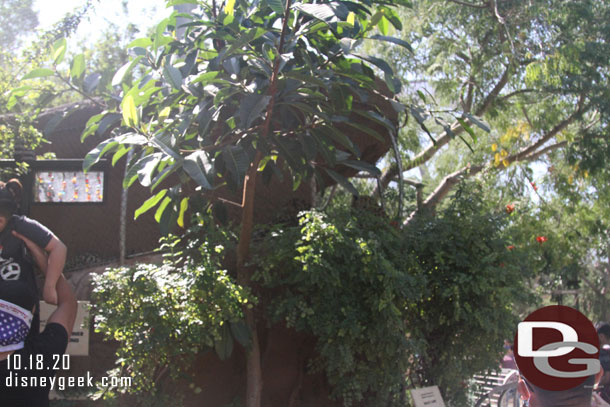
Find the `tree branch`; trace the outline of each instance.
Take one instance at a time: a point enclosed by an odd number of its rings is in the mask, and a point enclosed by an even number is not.
[[[453,188],[466,176],[471,176],[481,171],[485,167],[484,165],[474,166],[468,165],[444,178],[439,185],[429,196],[426,200],[419,204],[416,210],[412,212],[403,224],[405,227],[423,210],[433,210],[439,202],[446,197]]]
[[[534,154],[536,150],[544,145],[547,141],[555,136],[566,128],[578,118],[582,114],[583,110],[582,101],[582,97],[578,104],[578,108],[569,116],[565,119],[559,123],[548,132],[544,135],[536,142],[529,146],[523,149],[518,153],[511,156],[507,159],[509,162],[520,161],[527,157],[529,154]]]
[[[531,154],[524,158],[523,159],[522,161],[534,161],[544,155],[561,148],[567,145],[567,141],[563,141],[551,145],[546,147],[541,150]]]
[[[431,159],[437,151],[448,143],[455,136],[461,133],[463,129],[457,121],[452,124],[450,128],[453,135],[450,136],[448,132],[444,132],[436,139],[436,143],[423,150],[407,163],[403,167],[403,173],[421,165]],[[504,71],[502,76],[498,82],[485,98],[480,106],[476,110],[474,114],[477,116],[481,116],[489,109],[509,80],[512,65],[508,64]],[[383,188],[387,187],[390,181],[398,175],[398,167],[394,162],[382,175],[380,179],[380,183]],[[379,194],[376,188],[374,194]]]
[[[57,77],[63,82],[72,90],[76,92],[99,107],[106,110],[107,106],[106,105],[99,102],[94,98],[92,96],[81,90],[70,81],[62,76],[55,70],[56,77]]]
[[[448,144],[452,137],[448,132],[444,132],[436,139],[436,143],[430,146],[419,153],[416,156],[403,166],[403,173],[420,165],[428,161],[439,149]],[[380,183],[384,189],[390,181],[398,175],[398,166],[394,163],[383,173],[380,179]],[[452,124],[450,128],[453,135],[457,135],[463,131],[461,125],[457,121]],[[378,193],[376,190],[374,194]]]
[[[431,209],[437,205],[442,199],[444,199],[451,190],[463,177],[475,175],[485,168],[484,164],[475,166],[467,165],[467,166],[445,177],[443,180],[435,190],[423,203],[422,209]]]
[[[488,110],[492,104],[498,97],[503,88],[506,86],[510,77],[510,73],[512,69],[512,64],[509,63],[506,67],[501,78],[491,91],[485,98],[482,103],[480,107],[475,110],[475,115],[480,116],[484,114]]]
[[[523,89],[520,89],[509,93],[498,98],[498,100],[502,100],[503,101],[509,99],[514,96],[521,94],[528,93],[538,92],[540,91],[536,89],[527,88]]]
[[[582,103],[579,103],[578,109],[565,119],[556,125],[539,140],[515,154],[509,156],[505,159],[510,163],[535,160],[568,144],[566,140],[545,147],[539,150],[548,140],[555,136],[575,120],[582,112]],[[446,176],[441,182],[438,187],[434,190],[417,210],[413,211],[404,223],[405,227],[422,209],[429,210],[434,209],[462,179],[474,175],[491,166],[487,165],[467,166]],[[503,170],[508,167],[506,166],[496,168],[499,170]]]

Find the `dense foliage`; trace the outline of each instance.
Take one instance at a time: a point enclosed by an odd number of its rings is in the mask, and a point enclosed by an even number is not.
[[[269,232],[259,263],[261,270],[259,277],[267,287],[282,288],[269,307],[272,319],[312,334],[318,339],[318,354],[310,364],[311,369],[324,371],[333,387],[333,394],[347,405],[364,399],[366,405],[400,405],[406,386],[428,384],[441,386],[446,400],[465,402],[464,380],[477,372],[497,367],[502,339],[512,336],[517,317],[513,311],[515,303],[524,304],[533,301],[525,286],[531,271],[526,265],[524,252],[516,253],[507,249],[508,243],[502,236],[508,226],[506,212],[490,214],[468,189],[449,208],[435,217],[422,217],[408,229],[400,230],[391,225],[388,219],[353,210],[338,209],[327,214],[316,211],[302,213],[299,226],[279,226]],[[406,383],[405,372],[410,372],[411,381]],[[474,343],[478,345],[475,353],[471,347]]]
[[[95,324],[97,332],[101,332],[109,339],[119,341],[120,345],[117,352],[121,368],[119,376],[132,375],[134,386],[122,389],[111,389],[104,394],[112,396],[121,391],[127,391],[139,394],[154,394],[161,389],[161,384],[167,375],[174,379],[189,373],[189,369],[197,354],[214,349],[222,359],[228,358],[232,353],[234,339],[247,348],[249,341],[248,331],[243,323],[242,307],[254,301],[248,289],[238,285],[221,264],[228,237],[218,232],[200,217],[186,233],[202,236],[205,230],[206,240],[186,240],[175,237],[168,237],[162,247],[166,252],[164,264],[138,264],[134,266],[111,269],[94,279]]]

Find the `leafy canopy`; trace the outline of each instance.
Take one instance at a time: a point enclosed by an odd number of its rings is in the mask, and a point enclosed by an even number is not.
[[[285,162],[296,188],[304,179],[315,176],[322,185],[325,176],[352,188],[350,182],[331,168],[342,165],[377,173],[375,168],[358,161],[358,147],[336,127],[341,124],[379,138],[377,132],[350,119],[352,114],[384,127],[391,135],[396,132],[394,123],[386,118],[397,112],[385,112],[368,103],[373,96],[388,99],[401,88],[391,69],[383,60],[358,52],[358,45],[365,41],[388,41],[410,48],[408,43],[386,35],[390,24],[400,30],[401,24],[395,11],[388,6],[372,1],[357,2],[341,1],[319,3],[267,1],[255,2],[229,2],[221,10],[202,2],[189,13],[176,12],[158,24],[152,36],[136,39],[130,45],[133,58],[116,72],[112,84],[121,88],[120,105],[108,100],[108,110],[93,118],[83,136],[102,134],[117,126],[111,138],[101,144],[86,157],[85,168],[111,153],[114,163],[132,149],[135,153],[129,162],[125,182],[126,187],[137,181],[155,191],[171,174],[178,174],[182,182],[193,181],[204,193],[224,183],[233,189],[240,189],[247,169],[255,160],[264,177],[281,176]],[[158,205],[159,219],[165,222],[180,219],[187,205],[179,203],[177,186],[159,191],[141,210],[145,211]],[[383,73],[388,92],[380,94],[376,71]],[[137,68],[141,72],[131,84],[124,81]],[[396,102],[391,105],[400,112],[405,107]]]

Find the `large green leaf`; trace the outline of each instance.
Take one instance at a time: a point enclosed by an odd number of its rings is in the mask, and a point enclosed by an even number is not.
[[[175,151],[167,144],[165,139],[169,137],[162,132],[158,134],[149,141],[167,155],[171,157],[177,161],[181,161],[182,157],[179,152]]]
[[[477,142],[477,138],[475,133],[473,129],[470,127],[466,121],[460,118],[457,118],[457,120],[465,131],[469,134],[475,143]]]
[[[61,63],[62,62],[66,52],[67,48],[67,42],[65,38],[60,38],[54,43],[53,48],[53,56],[54,64],[57,65]]]
[[[206,153],[203,151],[198,151],[191,154],[184,158],[183,167],[184,171],[194,180],[198,183],[197,184],[206,189],[213,189],[213,187],[207,178],[206,173],[211,166],[207,157]]]
[[[192,79],[190,83],[197,83],[201,82],[204,85],[212,81],[218,76],[219,72],[217,71],[207,71],[200,74],[193,79]]]
[[[342,186],[351,193],[355,196],[359,196],[359,194],[357,190],[349,180],[340,174],[330,169],[324,167],[324,171],[336,182]]]
[[[381,176],[381,172],[375,165],[368,163],[364,161],[356,160],[345,160],[338,163],[351,167],[359,171],[364,171],[376,177]]]
[[[132,127],[137,127],[139,124],[139,117],[137,109],[135,104],[134,99],[129,93],[123,100],[121,108],[122,108],[122,113],[123,119],[126,125]]]
[[[163,153],[158,152],[146,156],[146,157],[139,162],[139,168],[137,172],[139,181],[142,186],[148,187],[152,184],[152,180],[158,165],[164,157]]]
[[[393,75],[393,71],[389,64],[384,60],[376,57],[365,55],[353,53],[353,55],[364,60],[373,64],[383,71],[385,73],[391,75]]]
[[[188,207],[189,198],[188,197],[184,197],[181,201],[180,205],[179,216],[177,220],[177,224],[181,227],[183,228],[184,226],[184,217]]]
[[[382,16],[379,21],[377,25],[378,27],[380,32],[385,36],[389,33],[389,23],[388,19],[385,18],[385,16]]]
[[[99,122],[97,129],[95,130],[95,134],[99,136],[103,135],[110,129],[119,123],[121,119],[121,115],[117,113],[107,113]]]
[[[411,52],[413,52],[411,45],[407,42],[399,38],[389,36],[385,35],[374,35],[370,37],[369,38],[369,39],[378,40],[382,41],[389,42],[399,45],[405,48]]]
[[[121,84],[125,78],[125,77],[135,66],[143,57],[141,54],[132,60],[126,63],[120,68],[116,72],[112,79],[111,86],[117,86]]]
[[[162,218],[165,214],[167,208],[168,210],[169,205],[172,201],[171,197],[166,196],[159,205],[155,213],[154,217],[157,223],[161,223],[162,222]]]
[[[72,79],[76,79],[80,77],[81,77],[85,70],[85,58],[83,54],[78,54],[73,58],[72,63],[70,69],[70,76]]]
[[[120,145],[119,149],[115,152],[112,158],[112,166],[115,166],[118,161],[133,148],[125,145]]]
[[[234,178],[237,185],[241,184],[250,165],[250,159],[246,151],[240,146],[230,146],[222,151],[222,155],[225,166]]]
[[[105,140],[100,143],[86,155],[83,161],[83,170],[87,171],[96,163],[102,158],[105,153],[117,148],[119,144],[117,140],[114,138],[112,139]]]
[[[271,97],[267,95],[255,94],[250,94],[243,99],[240,105],[237,115],[243,128],[245,129],[249,128],[256,119],[262,118],[262,114],[268,105]]]
[[[391,22],[394,27],[398,30],[402,30],[402,23],[398,14],[395,10],[385,6],[381,8],[381,10],[385,18]]]
[[[490,127],[480,119],[470,114],[466,113],[464,116],[468,118],[472,123],[488,133],[491,131]]]
[[[294,8],[302,12],[303,13],[322,21],[328,23],[346,20],[349,14],[349,10],[346,6],[339,2],[331,2],[328,4],[303,4],[303,3],[295,5]]]
[[[225,3],[224,12],[228,15],[233,16],[234,14],[234,12],[235,0],[227,0]]]
[[[135,211],[134,216],[134,220],[138,218],[141,215],[149,210],[155,206],[160,202],[162,198],[164,198],[167,193],[167,189],[163,189],[156,194],[148,199]]]
[[[181,89],[183,79],[180,70],[169,64],[164,67],[164,76],[169,83],[176,89]]]
[[[266,0],[266,2],[273,11],[281,15],[284,13],[285,9],[285,1],[281,0]]]
[[[225,323],[221,331],[221,338],[215,341],[215,350],[217,354],[221,360],[226,360],[231,356],[233,348],[233,339],[228,323]]]
[[[180,167],[180,163],[175,162],[171,165],[166,167],[155,176],[152,181],[151,187],[150,187],[153,192],[168,176],[177,171]]]
[[[142,38],[138,38],[132,41],[128,44],[126,48],[132,48],[139,47],[144,48],[149,46],[152,45],[152,40],[148,37],[144,37]]]
[[[31,71],[22,78],[22,80],[37,78],[52,76],[54,75],[54,71],[50,69],[46,68],[38,68]]]

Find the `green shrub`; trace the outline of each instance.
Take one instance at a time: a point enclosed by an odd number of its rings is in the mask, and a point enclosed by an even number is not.
[[[181,250],[183,240],[175,237],[169,237],[163,247],[170,252],[162,264],[139,264],[135,266],[111,269],[94,278],[95,327],[97,331],[120,343],[117,354],[122,376],[129,374],[133,379],[133,387],[124,390],[137,393],[154,393],[158,389],[156,385],[168,374],[174,378],[188,374],[188,369],[195,355],[213,348],[223,359],[231,355],[234,338],[247,347],[249,340],[248,332],[243,321],[242,306],[252,300],[248,290],[236,284],[234,280],[220,264],[224,250],[222,245],[209,242],[201,242],[193,247],[194,240],[190,240],[186,251]],[[189,232],[201,231],[202,227],[196,224]]]
[[[362,401],[368,406],[404,405],[405,375],[420,377],[406,385],[439,385],[447,401],[460,405],[465,402],[466,392],[464,383],[475,373],[498,366],[503,339],[512,336],[517,321],[512,304],[529,300],[524,283],[528,271],[521,266],[522,260],[509,250],[502,236],[507,223],[505,214],[488,214],[477,201],[460,198],[450,208],[434,217],[420,217],[403,229],[392,228],[388,219],[353,210],[339,210],[331,216],[317,211],[303,212],[298,227],[276,227],[268,234],[258,262],[260,270],[258,276],[264,286],[279,292],[271,302],[269,312],[272,319],[317,337],[317,356],[309,363],[312,371],[324,371],[333,389],[332,395],[343,400],[345,406]]]

